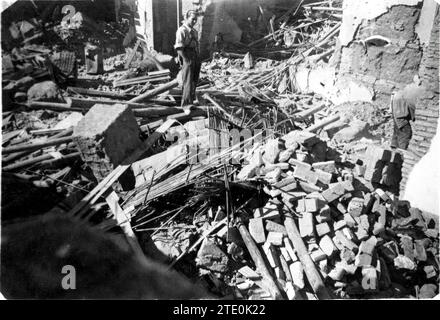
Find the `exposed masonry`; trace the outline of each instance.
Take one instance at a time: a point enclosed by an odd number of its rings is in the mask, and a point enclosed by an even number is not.
[[[440,43],[439,22],[439,11],[437,5],[437,12],[435,18],[435,24],[432,30],[429,44],[424,53],[419,71],[420,76],[424,85],[428,90],[428,94],[421,98],[417,106],[416,113],[416,120],[413,126],[413,137],[408,148],[409,153],[405,153],[402,174],[401,191],[404,190],[409,174],[416,163],[428,152],[432,139],[436,132],[439,113],[439,47]]]

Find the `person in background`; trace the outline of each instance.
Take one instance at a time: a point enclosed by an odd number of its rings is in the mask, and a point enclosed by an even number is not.
[[[393,134],[391,144],[391,148],[407,149],[412,136],[412,130],[410,121],[415,122],[415,114],[417,99],[422,95],[423,89],[418,75],[415,75],[412,83],[406,86],[403,90],[395,92],[392,96],[391,99],[390,107],[393,118],[394,126]]]
[[[194,27],[196,25],[198,16],[197,12],[193,10],[189,10],[185,15],[185,19],[182,25],[176,32],[176,37],[175,48],[178,54],[179,61],[182,67],[181,72],[181,80],[183,89],[181,106],[188,115],[191,108],[194,104],[194,100],[196,100],[196,94],[195,96],[197,82],[198,82],[201,64],[199,56],[199,51],[198,34]]]

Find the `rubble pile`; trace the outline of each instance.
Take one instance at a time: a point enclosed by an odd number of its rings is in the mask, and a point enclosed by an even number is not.
[[[126,26],[93,21],[79,11],[68,21],[58,21],[44,26],[57,41],[42,42],[38,21],[17,32],[16,46],[3,51],[3,70],[2,175],[8,178],[2,185],[2,194],[16,186],[29,189],[29,194],[23,193],[24,203],[31,203],[43,195],[58,203],[51,208],[36,206],[29,215],[49,213],[77,218],[104,232],[122,235],[132,254],[141,260],[152,259],[180,272],[218,298],[245,299],[287,299],[291,300],[381,298],[431,298],[439,293],[439,219],[398,199],[403,161],[401,153],[385,146],[391,132],[389,111],[367,102],[348,102],[336,105],[320,94],[301,91],[295,80],[296,69],[302,64],[313,65],[330,63],[341,25],[341,0],[306,4],[301,2],[269,21],[270,33],[262,38],[249,32],[244,43],[219,48],[202,66],[201,77],[197,87],[197,103],[187,110],[180,106],[182,91],[174,57],[148,51],[139,41],[124,53],[116,45],[124,36]],[[5,223],[11,223],[24,208],[13,199],[1,210]]]

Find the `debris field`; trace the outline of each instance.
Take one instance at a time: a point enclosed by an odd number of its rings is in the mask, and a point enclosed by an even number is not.
[[[29,219],[54,215],[86,225],[98,235],[117,239],[125,245],[129,256],[142,261],[155,261],[164,271],[177,273],[204,293],[191,296],[183,288],[173,293],[147,294],[141,289],[126,294],[81,292],[84,297],[147,298],[210,298],[247,300],[272,299],[306,300],[325,299],[432,298],[439,293],[439,233],[438,218],[399,199],[404,154],[386,144],[392,133],[391,113],[383,106],[363,101],[336,104],[318,93],[301,92],[294,79],[297,67],[332,63],[342,18],[342,0],[305,4],[301,1],[288,10],[280,11],[270,23],[271,31],[268,35],[245,33],[245,43],[223,43],[203,64],[197,91],[198,105],[185,112],[180,106],[182,91],[178,76],[179,68],[173,57],[153,51],[138,50],[138,43],[124,50],[121,45],[128,27],[121,24],[93,21],[82,12],[69,22],[42,26],[29,20],[20,44],[2,48],[2,229],[15,228]],[[5,297],[54,297],[40,287],[31,293],[18,290],[11,281],[3,280]],[[2,240],[2,270],[13,270],[15,243]],[[143,278],[133,285],[149,287]],[[61,259],[68,259],[70,250]]]

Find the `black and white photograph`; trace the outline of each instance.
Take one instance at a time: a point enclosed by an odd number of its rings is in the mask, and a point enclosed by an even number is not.
[[[376,301],[381,300],[440,300],[439,289],[440,144],[439,97],[440,0],[1,0],[1,113],[0,300],[161,300],[169,302],[156,310],[168,318],[179,317],[188,319],[241,316],[275,319],[274,311],[291,313],[300,300]]]

